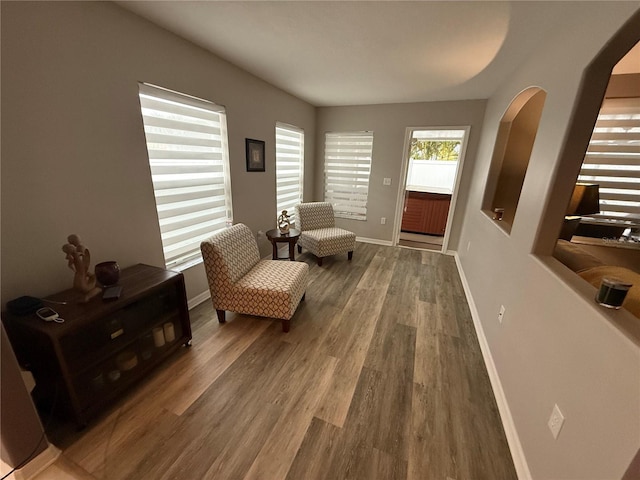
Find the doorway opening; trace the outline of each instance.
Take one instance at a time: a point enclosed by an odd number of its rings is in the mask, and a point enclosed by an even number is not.
[[[399,192],[394,239],[394,244],[404,246],[446,252],[448,248],[449,230],[456,197],[460,174],[465,152],[469,127],[431,127],[427,128],[407,128],[402,171],[403,187]]]

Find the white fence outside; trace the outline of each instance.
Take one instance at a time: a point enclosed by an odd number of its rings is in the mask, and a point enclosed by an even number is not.
[[[421,190],[428,191],[452,193],[455,181],[456,172],[458,163],[457,161],[446,161],[418,160],[410,159],[409,162],[407,178],[407,186],[420,187]]]

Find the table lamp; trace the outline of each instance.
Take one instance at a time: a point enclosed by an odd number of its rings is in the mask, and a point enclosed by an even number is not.
[[[581,220],[581,216],[595,214],[600,212],[599,195],[599,184],[576,183],[566,213],[564,221],[559,238],[570,241],[576,230]]]

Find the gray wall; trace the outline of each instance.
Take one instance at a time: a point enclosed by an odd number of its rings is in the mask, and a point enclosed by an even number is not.
[[[92,252],[92,265],[105,260],[117,260],[122,268],[139,262],[164,266],[138,97],[138,81],[145,81],[223,104],[227,110],[233,195],[234,221],[246,223],[254,232],[276,227],[274,128],[277,120],[305,129],[306,197],[312,198],[315,119],[315,108],[110,2],[2,2],[2,186],[2,303],[23,294],[46,295],[72,286],[72,272],[67,268],[61,248],[70,233],[77,233]],[[266,140],[266,173],[245,172],[245,137]],[[202,265],[185,271],[189,298],[208,290]],[[269,253],[268,243],[261,238],[262,254]]]
[[[471,126],[457,207],[450,234],[450,248],[455,250],[464,214],[465,197],[469,187],[486,103],[485,99],[464,101],[435,102],[318,108],[316,137],[317,141],[315,172],[315,197],[318,201],[323,199],[324,136],[326,132],[373,131],[374,135],[371,173],[370,178],[366,221],[336,219],[339,225],[352,231],[358,236],[377,240],[392,241],[402,162],[404,153],[405,134],[407,127]],[[392,186],[383,186],[384,177],[392,178]],[[381,226],[380,217],[386,217],[387,223]]]
[[[506,401],[533,479],[620,479],[640,446],[640,336],[634,339],[618,328],[611,318],[627,319],[630,324],[639,320],[623,309],[614,314],[599,307],[592,301],[596,290],[550,258],[538,258],[531,254],[537,234],[542,230],[557,236],[566,204],[549,205],[557,220],[555,228],[543,229],[545,201],[554,182],[559,157],[583,71],[600,50],[638,6],[638,2],[584,2],[566,22],[564,29],[540,44],[536,53],[522,64],[489,99],[460,241],[459,258],[471,295],[471,303],[480,322],[502,389]],[[528,86],[539,86],[548,92],[512,230],[509,235],[480,210],[499,122],[512,99]],[[557,402],[566,419],[559,437],[554,440],[547,426],[553,407]],[[567,201],[574,178],[556,179],[567,183]],[[497,317],[501,304],[506,307],[504,319],[500,324]]]

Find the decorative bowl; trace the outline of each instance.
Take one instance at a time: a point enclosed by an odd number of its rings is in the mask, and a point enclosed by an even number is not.
[[[101,285],[105,287],[117,284],[119,280],[120,272],[119,264],[115,261],[107,261],[95,265],[95,274],[96,278]]]

